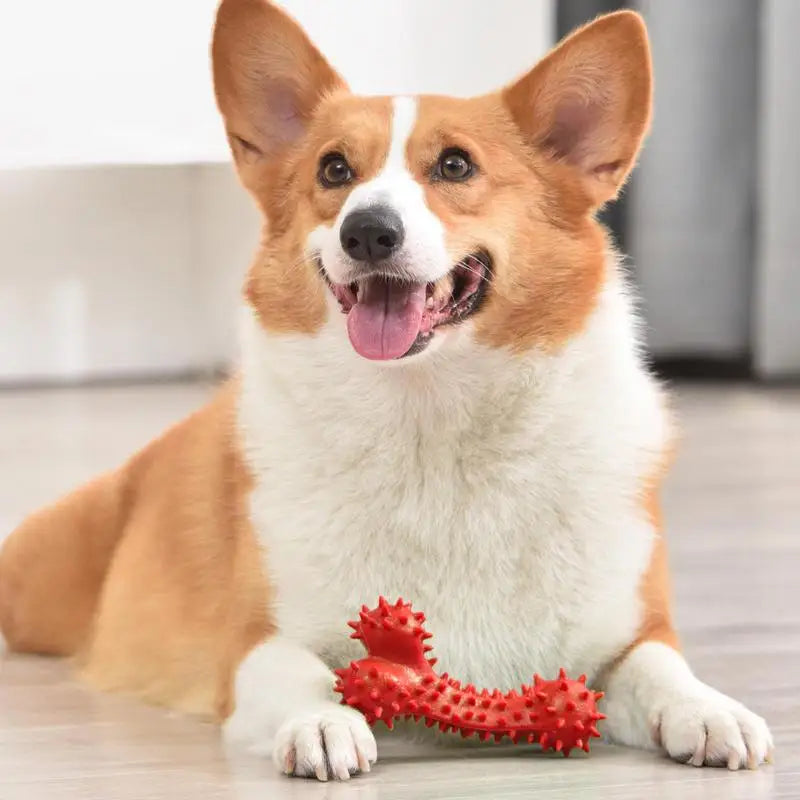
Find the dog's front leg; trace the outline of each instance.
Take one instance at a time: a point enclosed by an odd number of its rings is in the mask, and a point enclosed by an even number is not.
[[[731,769],[747,766],[752,769],[772,757],[772,738],[765,721],[738,702],[708,686],[695,677],[682,655],[675,648],[659,641],[644,641],[634,647],[612,671],[604,684],[606,691],[606,732],[613,741],[637,747],[661,746],[673,759],[696,766],[726,766]]]
[[[235,680],[235,709],[225,726],[226,741],[245,744],[249,749],[272,757],[278,768],[287,774],[305,777],[348,779],[352,774],[368,771],[377,758],[375,739],[363,716],[352,709],[339,704],[333,691],[334,676],[320,659],[308,650],[279,637],[273,637],[254,648],[239,666]]]

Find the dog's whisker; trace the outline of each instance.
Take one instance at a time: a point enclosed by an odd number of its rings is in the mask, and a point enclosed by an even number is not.
[[[455,263],[455,268],[460,268],[477,276],[483,278],[493,278],[494,276],[491,269],[488,265],[483,265],[483,270],[477,270],[470,264],[462,260]]]
[[[493,277],[493,271],[490,265],[481,261],[477,262],[481,264],[482,270],[478,270],[471,264],[475,260],[471,257],[467,256],[456,262],[455,267],[461,267],[469,271],[480,274],[484,274],[490,277]]]
[[[485,273],[474,268],[468,265],[461,262],[458,262],[454,267],[462,269],[465,271],[475,275],[482,278],[485,276]]]

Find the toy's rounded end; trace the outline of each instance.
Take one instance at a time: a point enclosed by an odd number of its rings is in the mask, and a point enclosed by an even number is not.
[[[351,638],[362,641],[369,656],[385,659],[424,671],[430,671],[433,664],[424,657],[433,648],[425,642],[433,636],[423,627],[424,615],[420,612],[414,612],[410,604],[406,603],[400,597],[395,603],[391,603],[384,597],[380,597],[377,608],[372,609],[362,606],[358,619],[347,623],[353,630]]]

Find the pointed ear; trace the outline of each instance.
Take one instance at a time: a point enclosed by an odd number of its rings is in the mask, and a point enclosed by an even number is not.
[[[577,170],[592,205],[597,206],[615,197],[633,165],[650,120],[652,84],[650,55],[646,30],[642,17],[631,11],[621,11],[601,17],[570,35],[527,74],[502,92],[503,99],[529,143],[553,159],[570,164]]]
[[[302,137],[309,120],[319,102],[326,94],[338,89],[346,89],[346,84],[330,66],[299,26],[290,16],[267,0],[222,0],[217,15],[212,47],[212,56],[215,91],[236,163],[273,157]]]

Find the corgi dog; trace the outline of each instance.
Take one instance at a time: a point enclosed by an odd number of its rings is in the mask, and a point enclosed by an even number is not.
[[[666,398],[642,361],[630,291],[597,210],[617,195],[637,157],[651,115],[651,66],[645,25],[631,10],[603,16],[572,34],[522,77],[494,93],[469,99],[426,96],[356,97],[292,18],[268,0],[221,0],[212,48],[215,91],[239,177],[264,214],[263,234],[244,286],[239,370],[211,402],[115,469],[27,519],[6,541],[0,557],[0,627],[10,650],[72,657],[90,685],[221,720],[228,739],[269,755],[286,774],[338,780],[369,770],[377,757],[376,741],[362,714],[337,702],[332,669],[361,654],[344,623],[379,595],[408,597],[427,613],[441,666],[467,683],[505,688],[565,669],[604,690],[605,736],[615,743],[662,750],[681,763],[755,768],[772,757],[772,739],[763,719],[695,678],[680,649],[671,619],[668,568],[658,499],[674,438]]]

